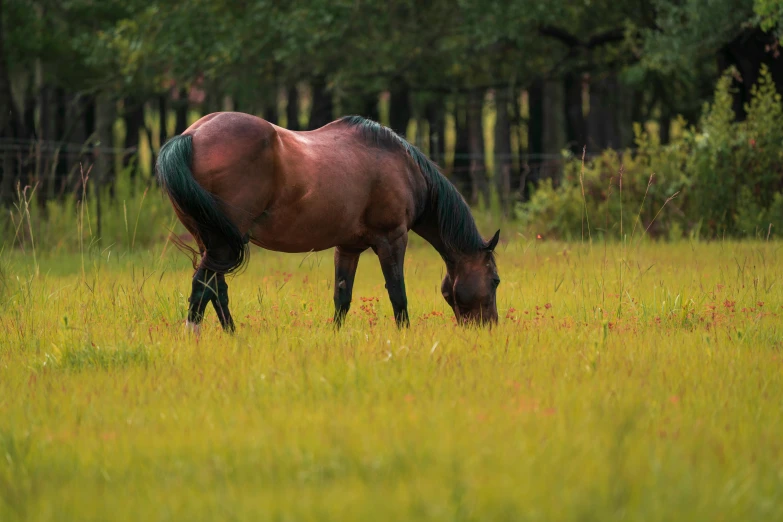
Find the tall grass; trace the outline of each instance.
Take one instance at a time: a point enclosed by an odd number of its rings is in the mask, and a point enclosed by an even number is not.
[[[238,334],[225,336],[211,311],[199,339],[186,335],[182,325],[191,271],[185,258],[158,243],[132,251],[122,220],[117,224],[122,242],[72,253],[38,252],[38,271],[32,270],[31,251],[5,250],[0,266],[5,286],[0,313],[0,520],[309,520],[777,520],[783,516],[782,438],[783,410],[780,243],[643,243],[634,249],[610,243],[603,248],[517,238],[499,247],[501,323],[491,331],[456,328],[438,289],[444,267],[434,250],[413,240],[405,268],[413,327],[397,331],[375,256],[362,256],[356,282],[354,304],[344,329],[336,333],[330,325],[332,272],[330,252],[296,255],[254,251],[248,272],[228,281]],[[623,304],[623,313],[602,304],[605,297]],[[129,207],[128,232],[135,218]]]
[[[27,187],[18,191],[15,206],[0,212],[0,244],[8,250],[16,250],[32,254],[35,262],[36,245],[44,247],[43,255],[55,256],[70,252],[79,252],[87,248],[105,249],[110,247],[127,254],[138,248],[148,248],[161,243],[171,231],[182,232],[171,208],[170,203],[151,180],[144,178],[133,180],[125,173],[118,178],[113,190],[107,186],[102,189],[101,200],[110,203],[108,211],[104,210],[98,223],[96,188],[88,173],[83,173],[83,182],[76,196],[69,195],[61,200],[49,201],[42,205],[36,199],[36,187]]]

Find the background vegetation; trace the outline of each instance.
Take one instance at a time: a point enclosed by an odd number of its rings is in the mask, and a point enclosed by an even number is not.
[[[109,224],[133,195],[149,186],[156,151],[166,138],[182,131],[201,114],[225,108],[250,112],[292,129],[312,129],[348,112],[378,119],[406,136],[437,160],[471,203],[487,205],[496,195],[502,211],[562,237],[581,235],[582,220],[559,215],[558,206],[574,207],[573,183],[586,149],[585,175],[591,195],[607,192],[624,164],[627,197],[638,197],[655,171],[640,225],[647,227],[662,201],[679,191],[666,217],[649,230],[660,237],[776,234],[782,166],[778,94],[783,90],[783,59],[780,54],[783,8],[780,0],[464,1],[338,1],[107,0],[0,0],[0,201],[9,207],[20,200],[17,188],[34,187],[41,220],[74,214],[76,199],[94,206],[95,227],[112,241],[122,234]],[[16,235],[13,222],[3,213],[2,230],[6,243]],[[525,205],[536,185],[552,180],[530,206]],[[93,187],[83,190],[84,173],[90,174]],[[600,198],[589,203],[601,214]]]
[[[395,1],[357,0],[0,0],[0,520],[437,520],[766,521],[783,519],[783,356],[781,233],[783,229],[783,126],[781,122],[783,4],[781,0]],[[150,175],[161,143],[204,113],[224,108],[254,113],[293,129],[313,129],[347,112],[382,120],[435,158],[472,204],[482,233],[503,229],[498,255],[500,323],[492,329],[458,328],[439,291],[444,268],[438,254],[414,235],[404,265],[412,328],[397,331],[375,256],[361,257],[352,312],[339,333],[331,325],[333,270],[330,252],[291,255],[254,251],[248,271],[229,281],[237,334],[225,335],[210,310],[200,337],[187,336],[183,327],[192,269],[168,236],[182,230]]]

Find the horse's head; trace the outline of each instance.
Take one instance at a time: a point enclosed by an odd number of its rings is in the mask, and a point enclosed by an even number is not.
[[[496,323],[498,319],[498,315],[496,303],[496,290],[500,282],[493,252],[498,242],[500,230],[486,243],[483,250],[473,255],[467,256],[455,262],[444,279],[441,286],[442,295],[454,312],[458,322],[462,324],[477,323],[481,324]]]

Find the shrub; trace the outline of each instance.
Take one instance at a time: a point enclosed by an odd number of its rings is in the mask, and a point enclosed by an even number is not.
[[[517,214],[523,225],[535,232],[549,234],[566,239],[580,237],[586,210],[593,233],[599,237],[619,238],[621,223],[625,237],[632,235],[637,218],[636,235],[648,228],[651,236],[675,239],[687,233],[704,237],[750,237],[783,234],[783,125],[783,106],[768,70],[762,67],[759,83],[752,88],[752,101],[746,106],[747,120],[738,122],[732,109],[731,72],[725,73],[717,84],[713,104],[706,105],[697,128],[686,129],[666,145],[661,145],[657,137],[644,132],[639,125],[635,126],[636,150],[623,152],[607,151],[584,165],[576,158],[568,158],[562,183],[555,189],[550,183],[539,187],[529,203],[517,205]],[[622,200],[620,196],[620,174],[622,168]]]
[[[682,172],[687,158],[688,148],[684,138],[677,138],[670,146],[662,147],[657,137],[642,131],[641,126],[635,125],[637,151],[632,155],[629,150],[622,153],[611,150],[604,151],[600,156],[584,164],[573,158],[567,160],[562,183],[555,189],[550,182],[537,188],[529,203],[517,206],[517,214],[523,225],[538,233],[569,239],[588,236],[587,221],[590,225],[589,236],[603,238],[620,238],[621,223],[624,235],[641,234],[648,225],[654,223],[649,232],[658,235],[676,225],[682,229],[683,213],[678,207],[682,200],[674,200],[668,204],[672,207],[664,217],[654,221],[655,216],[669,197],[688,184]],[[622,192],[619,186],[622,175]]]

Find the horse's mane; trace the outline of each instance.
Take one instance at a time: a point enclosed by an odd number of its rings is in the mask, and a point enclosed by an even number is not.
[[[429,189],[428,211],[435,212],[442,240],[448,249],[461,253],[473,253],[486,249],[486,244],[478,230],[468,205],[455,187],[440,171],[437,165],[427,157],[416,147],[390,129],[374,121],[358,116],[347,116],[338,120],[358,130],[368,145],[394,151],[405,151],[423,174]]]

